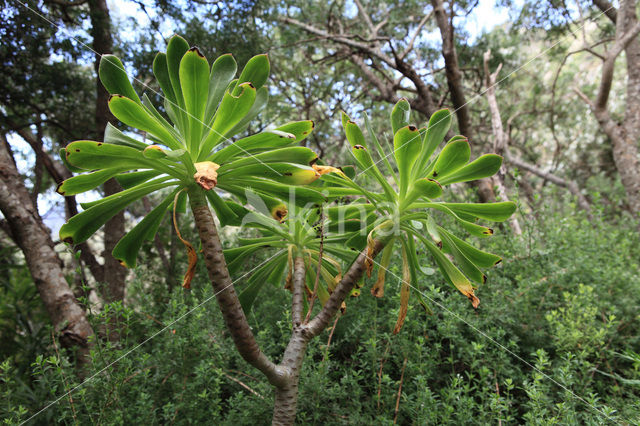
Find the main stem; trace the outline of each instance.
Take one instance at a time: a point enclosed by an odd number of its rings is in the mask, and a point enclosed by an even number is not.
[[[215,223],[203,191],[195,187],[188,190],[191,207],[202,245],[202,250],[209,275],[218,303],[228,329],[240,354],[247,362],[260,370],[275,388],[275,399],[272,423],[276,425],[294,425],[297,407],[299,375],[308,342],[322,332],[328,325],[355,284],[363,274],[367,257],[367,249],[362,251],[338,284],[318,315],[308,323],[302,323],[302,308],[305,280],[305,264],[301,254],[297,253],[294,263],[294,275],[292,303],[293,332],[280,364],[276,365],[266,357],[260,349],[250,328],[229,275]],[[369,255],[373,258],[384,248],[384,243],[376,241]]]

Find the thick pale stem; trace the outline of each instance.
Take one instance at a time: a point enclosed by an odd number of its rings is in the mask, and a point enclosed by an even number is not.
[[[205,262],[216,297],[227,327],[241,356],[249,363],[263,372],[270,382],[276,386],[286,384],[286,374],[267,358],[260,349],[250,328],[240,303],[229,274],[214,220],[204,195],[200,188],[192,188],[189,193],[190,202],[194,218],[202,244],[202,250]]]
[[[302,322],[304,305],[303,303],[305,280],[305,275],[306,271],[305,266],[304,259],[299,253],[294,260],[294,270],[292,294],[292,321],[294,329],[298,327]]]
[[[365,262],[368,256],[366,247],[360,254],[340,281],[318,315],[306,326],[306,330],[312,338],[321,333],[328,325],[333,316],[334,316],[353,287],[362,276],[365,266]],[[373,249],[370,253],[371,259],[375,258],[385,245],[377,239],[374,243]]]

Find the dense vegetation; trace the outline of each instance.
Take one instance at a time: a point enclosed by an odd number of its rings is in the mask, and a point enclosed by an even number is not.
[[[375,274],[346,299],[346,311],[309,345],[301,372],[296,424],[640,424],[640,260],[637,175],[640,102],[634,84],[640,80],[632,61],[640,48],[637,2],[579,2],[576,8],[550,2],[543,8],[532,2],[510,5],[511,21],[482,33],[473,33],[468,14],[480,6],[466,2],[312,2],[302,7],[296,2],[132,2],[136,14],[129,16],[95,0],[69,2],[56,0],[21,4],[1,1],[0,94],[1,183],[9,183],[5,170],[18,167],[32,215],[54,229],[81,210],[74,197],[60,197],[53,190],[69,176],[57,152],[75,139],[101,139],[107,122],[135,135],[101,108],[109,94],[95,81],[98,61],[88,47],[100,53],[118,52],[137,90],[162,105],[151,67],[156,50],[164,51],[171,31],[180,32],[212,59],[231,50],[241,68],[256,54],[268,52],[271,64],[269,105],[245,131],[248,135],[291,120],[315,120],[315,130],[304,143],[330,165],[354,164],[341,124],[340,108],[362,124],[365,110],[384,146],[394,138],[388,124],[393,105],[404,96],[412,106],[411,122],[422,126],[441,106],[452,109],[456,131],[469,137],[473,159],[486,151],[504,155],[507,161],[496,179],[473,186],[458,184],[446,190],[448,202],[511,200],[519,205],[514,219],[495,226],[493,238],[470,238],[474,245],[504,258],[475,293],[483,300],[477,309],[453,291],[423,245],[417,245],[418,270],[404,327],[394,334],[402,304],[403,260],[399,246],[391,257],[384,298],[372,297]],[[179,286],[189,261],[169,217],[165,217],[153,242],[143,244],[136,269],[124,270],[110,254],[120,237],[164,198],[152,195],[108,221],[104,233],[72,247],[36,227],[64,275],[61,285],[73,290],[86,330],[94,330],[86,345],[73,340],[83,332],[69,327],[69,320],[53,315],[26,243],[7,207],[17,187],[0,195],[3,218],[0,222],[0,417],[7,424],[267,424],[273,412],[274,386],[238,354],[215,301],[204,263],[200,261],[189,290]],[[291,293],[280,282],[269,281],[246,315],[264,355],[278,362],[292,331]],[[254,252],[232,276],[239,293],[251,284],[251,273],[270,259],[273,250]],[[241,239],[258,237],[256,230],[228,225],[219,229],[225,249],[239,246]],[[189,214],[178,214],[179,228],[185,241],[198,242],[198,233]],[[460,236],[466,233],[459,223],[444,215],[442,225]],[[363,175],[357,182],[372,191],[381,189],[375,178]],[[121,190],[109,182],[92,199]]]

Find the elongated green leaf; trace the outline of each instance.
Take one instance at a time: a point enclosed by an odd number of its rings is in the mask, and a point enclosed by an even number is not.
[[[108,123],[105,129],[104,138],[104,142],[110,144],[126,146],[140,150],[142,150],[148,146],[148,145],[144,143],[126,135],[110,123]]]
[[[254,119],[266,108],[268,101],[269,97],[269,93],[267,88],[264,86],[257,90],[255,101],[249,111],[240,122],[239,122],[227,133],[227,137],[233,136],[246,130],[250,122]]]
[[[207,101],[207,105],[205,115],[205,123],[211,123],[211,120],[229,84],[233,79],[237,70],[237,65],[235,60],[231,54],[225,54],[217,58],[212,65],[211,70],[209,84],[209,89]]]
[[[448,131],[451,125],[452,120],[450,111],[448,109],[444,109],[435,112],[430,118],[425,136],[422,142],[422,146],[417,163],[416,170],[423,170],[426,166],[427,162],[438,146],[442,142]]]
[[[250,110],[255,100],[256,94],[256,89],[249,83],[244,83],[238,86],[243,90],[236,96],[226,92],[219,106],[207,137],[202,144],[198,159],[201,161],[210,155],[212,149],[224,139],[226,134],[239,122],[245,117]]]
[[[442,203],[447,207],[457,214],[466,214],[470,216],[496,222],[503,222],[510,218],[516,210],[516,204],[512,202],[498,202],[494,203]]]
[[[436,179],[441,179],[455,172],[465,165],[469,161],[470,155],[470,146],[466,139],[461,140],[456,140],[447,144],[440,153],[433,165],[428,172],[428,177]]]
[[[207,60],[197,48],[193,47],[187,51],[182,58],[180,63],[179,74],[181,87],[188,116],[189,128],[187,139],[187,144],[192,152],[195,152],[201,139],[202,135],[203,122],[207,103],[209,79],[209,65]]]
[[[417,159],[421,148],[421,143],[420,134],[417,128],[413,126],[407,126],[398,130],[394,136],[394,154],[399,171],[400,183],[400,192],[401,196],[405,195],[410,184],[412,167]]]
[[[125,168],[114,168],[106,169],[80,175],[67,179],[59,184],[56,190],[60,195],[67,196],[74,195],[88,191],[97,187],[123,171],[127,170],[126,166]]]
[[[239,226],[241,222],[242,217],[238,217],[238,216],[228,205],[214,190],[209,190],[211,191],[206,191],[207,198],[214,209],[216,213],[216,216],[220,221],[221,226]]]
[[[400,129],[409,125],[410,113],[410,106],[408,101],[404,97],[397,102],[392,110],[391,115],[391,120],[393,135]]]
[[[298,146],[278,149],[240,158],[221,167],[218,173],[221,174],[237,168],[252,165],[261,165],[268,169],[267,163],[276,162],[280,163],[284,162],[307,165],[313,162],[317,159],[317,154],[309,148]]]
[[[245,314],[248,314],[260,291],[261,291],[265,284],[270,283],[274,284],[279,283],[286,267],[287,261],[286,252],[282,252],[282,254],[254,272],[250,279],[248,281],[248,285],[241,292],[238,297]]]
[[[445,185],[454,183],[472,181],[492,176],[499,171],[502,161],[502,157],[495,154],[487,154],[478,158],[452,174],[440,179],[441,184]]]
[[[261,55],[256,55],[249,60],[238,78],[238,86],[234,89],[233,94],[237,96],[242,92],[241,85],[245,83],[250,83],[256,90],[261,88],[267,81],[270,71],[270,66],[268,57],[265,53]]]
[[[357,164],[361,168],[361,172],[373,177],[373,178],[377,180],[382,187],[388,199],[392,200],[397,198],[397,195],[385,177],[383,176],[374,162],[367,148],[361,145],[355,145],[352,149],[352,154],[356,160]]]
[[[174,35],[170,40],[167,46],[166,58],[168,73],[172,88],[177,102],[178,116],[181,117],[177,124],[183,129],[186,127],[187,119],[183,94],[180,81],[179,71],[182,58],[189,49],[189,45],[187,41],[178,35]]]
[[[124,123],[135,128],[148,132],[156,136],[167,146],[173,149],[178,149],[182,148],[182,144],[173,136],[172,131],[161,124],[140,105],[129,99],[123,96],[115,95],[109,99],[109,107],[114,116]]]
[[[59,157],[65,166],[68,170],[74,173],[82,173],[86,172],[86,170],[75,166],[68,162],[66,156],[66,148],[60,148],[58,152],[59,152]]]
[[[398,186],[399,182],[395,172],[388,159],[388,156],[379,141],[371,125],[368,115],[364,113],[365,126],[368,132],[371,139],[372,139],[380,157],[385,165],[388,175],[391,175],[394,181]]]
[[[156,177],[162,173],[155,170],[141,170],[143,171],[138,171],[126,173],[122,173],[116,176],[116,179],[124,189],[128,189],[150,180]]]
[[[428,199],[439,198],[442,194],[442,188],[439,183],[435,180],[426,178],[422,178],[417,180],[412,186],[412,188],[405,200],[406,205],[409,205],[421,197],[427,197]]]
[[[262,132],[239,140],[223,148],[211,155],[210,160],[218,164],[223,165],[227,160],[232,159],[238,155],[243,156],[271,149],[281,148],[295,145],[304,139],[313,131],[314,125],[312,121],[302,121],[289,123],[275,129]]]
[[[175,195],[174,191],[149,213],[117,243],[111,254],[125,266],[131,268],[135,267],[138,253],[142,245],[145,240],[149,241],[154,238],[161,223],[168,209],[172,205]]]
[[[113,55],[107,54],[101,56],[98,74],[103,85],[109,93],[113,95],[118,94],[126,97],[140,104],[141,102],[138,96],[133,88],[120,59]]]
[[[438,233],[445,233],[453,244],[455,244],[458,250],[462,253],[474,264],[482,268],[488,268],[494,266],[500,262],[501,262],[502,258],[496,255],[480,250],[441,227],[438,227]]]
[[[346,137],[352,148],[359,146],[367,147],[366,141],[363,134],[361,128],[354,122],[348,119],[344,126]]]
[[[222,167],[218,173],[218,181],[240,177],[254,176],[267,178],[282,183],[292,185],[306,185],[311,183],[317,179],[320,175],[312,167],[291,163],[267,163],[269,164],[256,163],[256,164],[239,167],[226,171]]]
[[[160,113],[155,107],[151,101],[146,94],[143,94],[143,105],[148,113],[159,123],[166,129],[170,132],[175,140],[181,140],[181,136],[175,129]]]
[[[479,299],[475,296],[473,287],[471,283],[453,263],[430,241],[419,234],[415,235],[421,240],[433,257],[443,274],[447,282],[448,282],[456,288],[464,295],[471,300],[472,304],[475,309],[479,304]]]
[[[479,237],[488,237],[493,235],[493,229],[473,223],[463,219],[442,203],[415,203],[414,206],[420,208],[432,208],[446,213],[453,217],[456,221],[462,225],[470,234]]]
[[[473,281],[483,284],[486,282],[486,277],[480,270],[458,247],[450,237],[448,232],[442,228],[439,228],[440,234],[442,238],[443,250],[444,250],[452,254],[458,266],[467,277],[468,277]]]
[[[170,104],[176,105],[177,103],[176,96],[173,89],[169,72],[167,64],[167,54],[160,52],[155,57],[153,63],[153,72],[161,88],[165,98],[169,101]]]
[[[237,193],[244,194],[247,188],[252,188],[258,192],[276,197],[280,199],[287,200],[291,197],[296,205],[303,206],[309,203],[314,204],[321,204],[327,200],[322,193],[308,187],[295,187],[260,178],[254,178],[248,179],[237,179],[232,183],[218,183],[219,187],[235,194]]]
[[[177,178],[183,177],[159,161],[145,158],[142,152],[136,149],[129,147],[90,141],[75,141],[68,145],[66,149],[66,158],[68,162],[75,166],[88,170],[111,168],[117,168],[133,170],[138,168],[149,169],[154,169],[161,172],[170,174]]]
[[[74,244],[79,244],[85,241],[91,236],[105,223],[121,210],[131,203],[152,192],[176,184],[175,182],[163,182],[155,183],[149,182],[102,199],[99,203],[84,211],[72,217],[61,227],[59,235],[61,240]]]

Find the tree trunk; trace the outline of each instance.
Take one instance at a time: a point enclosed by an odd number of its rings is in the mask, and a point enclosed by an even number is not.
[[[442,42],[442,52],[445,63],[445,71],[452,102],[458,122],[458,126],[461,134],[473,141],[475,135],[472,127],[467,103],[462,82],[462,74],[460,70],[455,45],[453,24],[445,10],[443,0],[431,0],[434,10],[436,21],[440,31]],[[496,201],[491,179],[486,178],[474,182],[471,184],[477,187],[479,197],[482,202],[491,202]]]
[[[109,11],[106,0],[88,0],[89,11],[92,28],[91,33],[93,40],[92,46],[95,53],[94,67],[96,75],[96,110],[95,114],[96,134],[96,140],[102,140],[106,126],[113,118],[108,107],[109,94],[103,86],[98,76],[99,63],[102,55],[113,52],[113,43]],[[125,287],[126,269],[111,254],[112,250],[124,234],[124,211],[121,211],[106,223],[104,229],[104,270],[109,271],[102,276],[107,286],[102,292],[102,296],[105,302],[123,301],[125,293]],[[111,179],[104,184],[105,197],[121,191],[121,187],[115,179]],[[111,335],[112,339],[117,340],[117,335]]]
[[[22,251],[33,279],[61,343],[65,348],[78,348],[78,364],[82,366],[89,361],[89,352],[91,345],[88,338],[94,334],[85,312],[76,299],[64,276],[60,260],[55,252],[49,229],[44,225],[16,168],[5,135],[0,135],[0,208],[10,228],[12,238]]]
[[[508,139],[506,134],[503,129],[500,112],[495,93],[496,80],[502,65],[492,74],[489,70],[489,60],[491,56],[490,50],[485,52],[483,61],[486,79],[486,93],[491,116],[492,129],[494,140],[494,153],[504,157],[504,154]],[[497,174],[492,179],[495,188],[496,188],[501,201],[509,201],[505,185],[506,167],[504,161]],[[509,224],[512,230],[515,235],[522,235],[522,230],[516,217],[512,216],[509,220]]]

